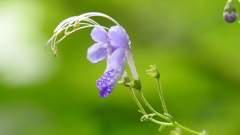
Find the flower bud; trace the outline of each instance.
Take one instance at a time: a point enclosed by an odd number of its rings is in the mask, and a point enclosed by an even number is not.
[[[223,13],[223,17],[225,21],[229,23],[233,23],[237,18],[238,14],[237,13],[233,11],[229,13],[228,11],[227,11]]]
[[[150,65],[150,69],[145,71],[148,73],[147,74],[154,78],[159,79],[160,78],[160,74],[156,65]]]
[[[224,9],[223,17],[225,21],[229,23],[233,23],[237,18],[238,14],[236,13],[236,9],[232,1],[233,0],[228,0],[228,1]]]

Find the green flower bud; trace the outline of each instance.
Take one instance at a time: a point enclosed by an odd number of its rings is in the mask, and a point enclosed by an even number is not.
[[[156,65],[150,65],[150,69],[145,71],[148,73],[147,74],[154,78],[159,79],[160,78],[160,74]]]

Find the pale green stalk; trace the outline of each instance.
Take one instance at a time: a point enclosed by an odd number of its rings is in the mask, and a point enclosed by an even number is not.
[[[164,98],[162,89],[160,79],[157,78],[156,81],[157,79],[157,84],[159,95],[162,105],[164,112],[164,113],[169,114],[168,112]]]

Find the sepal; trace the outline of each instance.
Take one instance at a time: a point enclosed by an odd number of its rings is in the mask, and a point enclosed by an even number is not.
[[[136,89],[137,90],[141,90],[141,86],[142,88],[140,79],[137,80],[134,80],[128,83],[128,85],[132,88]]]
[[[130,79],[128,76],[122,76],[120,80],[119,79],[118,84],[123,85],[121,86],[129,87]]]

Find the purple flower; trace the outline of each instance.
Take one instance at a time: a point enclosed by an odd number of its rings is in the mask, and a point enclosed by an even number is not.
[[[111,17],[105,14],[97,12],[88,12],[77,16],[73,16],[68,18],[64,20],[55,28],[53,36],[48,40],[47,44],[50,44],[53,52],[55,56],[58,56],[57,45],[70,34],[82,29],[87,28],[94,27],[91,33],[92,39],[97,42],[90,47],[89,46],[87,53],[87,59],[92,62],[95,63],[102,60],[106,59],[107,63],[106,69],[103,75],[96,81],[96,85],[99,90],[100,96],[105,97],[109,95],[113,89],[116,82],[120,77],[128,78],[127,72],[124,71],[127,62],[132,75],[132,82],[122,82],[126,86],[140,90],[141,88],[141,83],[137,72],[135,67],[133,58],[128,35],[118,22]],[[111,21],[117,25],[109,28],[99,25],[96,21],[91,18],[96,16],[105,18]]]
[[[92,39],[97,42],[90,47],[88,48],[87,55],[88,60],[94,63],[95,63],[102,60],[106,58],[107,60],[107,67],[104,73],[96,82],[96,86],[98,87],[99,91],[101,97],[105,97],[109,95],[112,91],[117,80],[123,75],[125,68],[127,56],[127,52],[130,51],[128,35],[122,27],[118,25],[111,27],[107,33],[104,29],[104,28],[100,27],[96,27],[92,30],[91,35]]]

